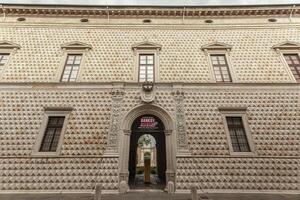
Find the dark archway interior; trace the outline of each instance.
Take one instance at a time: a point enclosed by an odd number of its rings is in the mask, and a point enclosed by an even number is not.
[[[165,184],[166,178],[165,172],[166,170],[166,147],[164,129],[165,129],[163,124],[161,120],[157,117],[153,115],[145,115],[138,117],[133,123],[131,129],[132,133],[130,137],[130,144],[129,167],[129,185],[132,185],[134,182],[136,174],[137,152],[138,141],[141,136],[145,134],[147,134],[151,135],[155,138],[156,142],[157,158],[157,175],[161,182],[161,183]],[[143,120],[149,118],[153,120],[155,121],[152,123],[144,123],[143,125]]]

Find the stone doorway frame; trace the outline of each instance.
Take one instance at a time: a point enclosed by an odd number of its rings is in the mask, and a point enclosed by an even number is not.
[[[171,181],[175,186],[176,162],[176,135],[174,125],[174,121],[169,113],[164,109],[158,106],[154,105],[142,105],[136,107],[132,109],[126,114],[122,120],[122,127],[121,125],[122,131],[120,136],[119,149],[119,183],[124,180],[128,185],[129,174],[128,167],[129,163],[130,143],[131,127],[135,119],[143,115],[153,115],[157,117],[161,120],[164,125],[165,129],[164,131],[165,135],[166,151],[166,185]]]

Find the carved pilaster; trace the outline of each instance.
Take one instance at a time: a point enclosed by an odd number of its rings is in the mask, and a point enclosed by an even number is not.
[[[112,97],[111,111],[110,122],[110,126],[108,136],[108,140],[106,152],[105,154],[108,155],[113,154],[117,154],[118,150],[118,139],[120,134],[121,128],[120,129],[121,123],[121,117],[122,101],[125,93],[123,88],[113,88],[111,92]]]
[[[175,107],[176,124],[177,134],[177,139],[178,153],[181,154],[189,154],[189,152],[187,142],[186,128],[185,115],[184,113],[185,111],[183,102],[184,98],[184,92],[181,90],[183,89],[175,89],[172,93],[174,97]]]

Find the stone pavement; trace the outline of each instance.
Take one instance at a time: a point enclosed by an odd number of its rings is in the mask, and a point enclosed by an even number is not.
[[[150,177],[150,183],[144,183],[144,174],[137,174],[135,177],[134,181],[130,183],[130,188],[132,189],[139,190],[137,189],[156,190],[163,190],[165,188],[165,184],[161,182],[161,181],[157,175],[151,174]]]
[[[203,200],[207,199],[216,200],[300,200],[300,194],[298,195],[276,194],[210,194],[202,195],[204,194],[199,194],[199,195]],[[129,193],[122,195],[111,195],[103,196],[103,200],[191,200],[191,195],[189,194],[180,194],[170,195],[166,193],[143,192],[133,193],[129,192]]]
[[[252,194],[240,193],[220,194],[212,193],[214,194],[198,195],[203,197],[202,199],[204,200],[208,198],[214,200],[300,200],[300,194],[256,194],[250,193]],[[103,195],[101,200],[191,200],[191,194],[180,194],[170,195],[166,193],[162,192],[154,192],[144,191],[142,192],[130,192],[126,194],[118,195]],[[78,193],[70,194],[43,194],[0,194],[0,200],[93,200],[93,194],[76,194]]]

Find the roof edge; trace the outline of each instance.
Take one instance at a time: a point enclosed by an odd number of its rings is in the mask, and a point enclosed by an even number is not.
[[[156,5],[147,6],[143,5],[139,6],[133,6],[115,5],[111,6],[75,5],[52,5],[30,4],[0,4],[0,14],[4,13],[7,15],[28,15],[59,16],[105,16],[107,15],[120,17],[129,16],[157,17],[164,16],[174,17],[183,16],[188,17],[219,16],[219,17],[226,16],[275,16],[300,15],[300,4],[280,4],[263,6],[261,5],[256,6],[254,5],[214,6],[154,6]]]
[[[0,3],[0,5],[13,6],[41,6],[68,7],[109,7],[113,8],[113,7],[117,8],[126,7],[148,7],[159,8],[157,7],[166,8],[184,8],[182,7],[189,8],[210,8],[226,7],[230,8],[241,7],[239,8],[246,7],[268,7],[273,6],[271,7],[294,6],[300,6],[300,3],[292,3],[272,4],[273,3],[267,4],[246,4],[248,5],[243,4],[235,5],[231,4],[221,5],[179,5],[181,4],[175,5],[152,5],[144,4],[140,5],[134,4],[124,4],[120,5],[106,4],[88,4],[90,5],[84,4],[43,4],[39,3],[35,4],[29,3]]]

